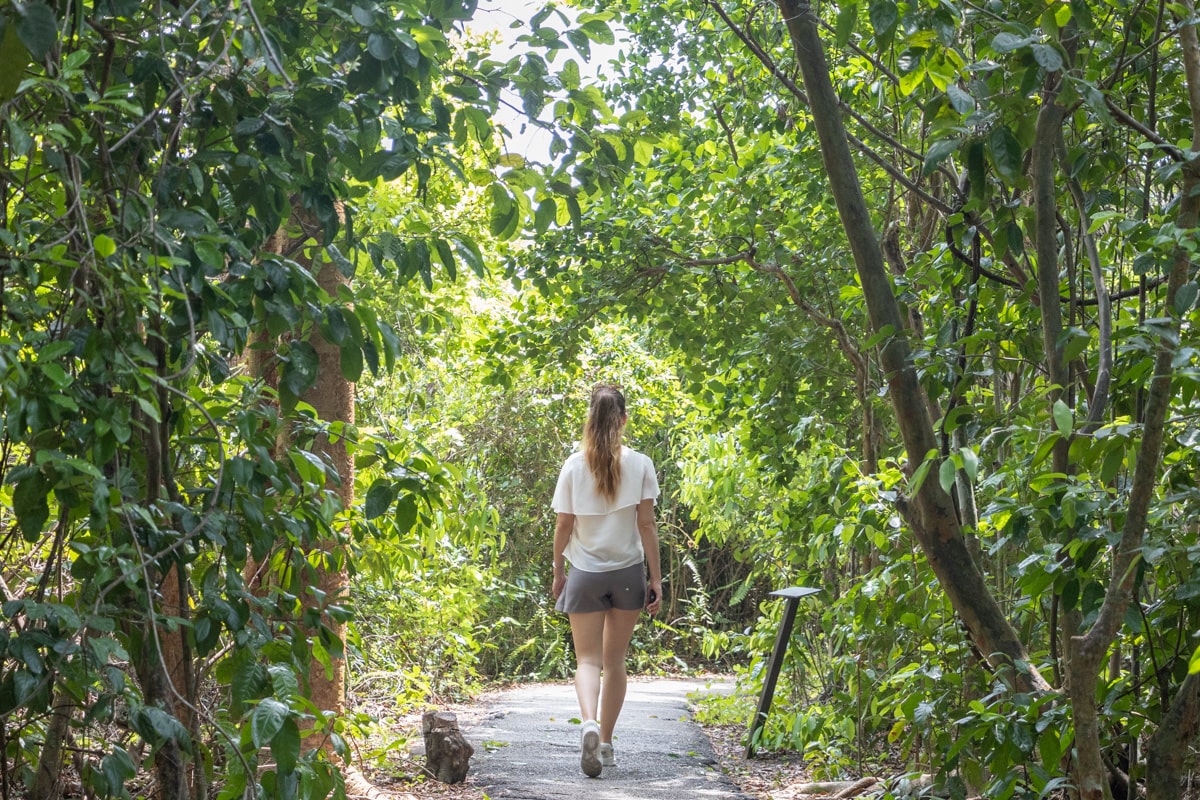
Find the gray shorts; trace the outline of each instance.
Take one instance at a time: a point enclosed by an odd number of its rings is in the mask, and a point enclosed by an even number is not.
[[[613,608],[631,611],[644,609],[646,598],[646,579],[643,564],[636,564],[618,570],[602,572],[588,572],[573,567],[569,569],[565,586],[556,603],[556,610],[567,613],[583,613],[605,611]]]

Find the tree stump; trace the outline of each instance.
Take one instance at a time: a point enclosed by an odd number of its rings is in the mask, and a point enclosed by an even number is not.
[[[425,743],[427,771],[442,783],[454,784],[463,782],[469,769],[469,760],[473,753],[473,748],[466,740],[459,729],[455,714],[447,712],[430,712],[424,714],[422,720],[422,729]]]

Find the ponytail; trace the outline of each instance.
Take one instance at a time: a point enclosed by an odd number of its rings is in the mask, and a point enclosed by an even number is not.
[[[616,498],[621,476],[621,464],[622,430],[625,417],[625,400],[619,389],[610,385],[598,385],[592,392],[588,417],[584,427],[582,446],[585,459],[594,477],[600,494],[609,500]]]

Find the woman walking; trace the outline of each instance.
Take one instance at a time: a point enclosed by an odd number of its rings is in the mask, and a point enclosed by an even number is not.
[[[598,777],[604,766],[616,766],[612,743],[613,731],[626,695],[626,656],[633,631],[643,608],[653,615],[659,610],[663,593],[654,505],[659,486],[651,459],[621,444],[627,419],[624,397],[615,386],[602,385],[593,389],[580,452],[570,455],[561,470],[552,505],[557,514],[553,550],[554,575],[552,589],[557,609],[569,615],[577,663],[574,683],[583,722],[581,732],[581,770],[590,777]]]

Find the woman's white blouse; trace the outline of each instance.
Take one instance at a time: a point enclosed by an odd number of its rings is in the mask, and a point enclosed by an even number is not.
[[[563,554],[573,568],[591,572],[611,571],[642,563],[644,553],[637,527],[636,508],[643,499],[657,499],[659,488],[654,467],[650,457],[627,447],[621,447],[621,479],[615,499],[610,501],[598,492],[595,480],[581,452],[568,457],[560,473],[552,504],[553,511],[575,515],[575,526]]]

